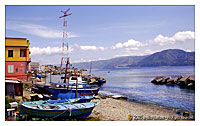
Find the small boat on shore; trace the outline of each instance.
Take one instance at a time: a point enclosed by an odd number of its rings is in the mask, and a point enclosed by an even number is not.
[[[78,93],[77,96],[76,100],[78,97],[79,101],[78,99],[77,103],[81,103],[90,102],[91,100],[92,99],[93,99],[95,95],[94,95],[80,96]],[[58,96],[58,98],[63,100],[76,97],[75,95],[76,95],[75,93],[66,93],[68,94],[64,93],[59,93]]]
[[[75,99],[68,99],[54,100],[42,100],[36,101],[24,102],[27,104],[32,104],[36,105],[45,104],[58,104],[56,103],[69,104],[76,103],[81,99],[79,98]]]
[[[124,96],[120,95],[112,95],[114,96],[110,96],[114,99],[122,99],[127,100],[128,98]]]
[[[50,119],[60,118],[64,119],[65,118],[79,118],[88,117],[91,113],[95,106],[99,104],[98,102],[81,103],[67,104],[62,103],[58,103],[50,104],[52,103],[38,104],[32,104],[29,102],[25,102],[21,104],[20,109],[20,114],[22,115],[26,115],[30,118],[36,117],[39,118],[52,118]]]

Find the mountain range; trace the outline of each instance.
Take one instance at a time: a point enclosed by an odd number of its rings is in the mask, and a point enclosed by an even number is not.
[[[167,49],[169,50],[164,50],[160,52],[157,52],[153,54],[144,56],[126,56],[114,58],[106,60],[93,61],[89,62],[83,62],[71,64],[76,68],[80,68],[89,69],[91,65],[92,69],[107,69],[116,68],[135,67],[145,67],[164,66],[194,66],[195,64],[195,52],[187,52],[183,50],[177,49]]]

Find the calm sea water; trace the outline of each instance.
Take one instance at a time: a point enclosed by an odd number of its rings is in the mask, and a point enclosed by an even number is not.
[[[92,74],[94,74],[98,76],[101,75],[105,77],[107,81],[102,87],[99,92],[100,94],[111,95],[116,95],[114,94],[122,95],[135,100],[153,104],[166,106],[172,108],[190,111],[194,112],[195,110],[195,92],[194,90],[184,89],[179,88],[177,85],[173,86],[160,85],[156,85],[151,83],[151,80],[157,76],[170,76],[174,77],[178,76],[189,75],[194,76],[194,66],[179,66],[173,67],[175,66],[171,67],[151,67],[129,68],[112,69],[96,70],[92,70]],[[53,81],[56,80],[60,79],[60,75],[55,75],[51,77]]]
[[[148,67],[120,69],[100,70],[93,70],[92,73],[96,75],[102,75],[106,78],[107,82],[103,86],[100,91],[100,93],[109,95],[116,94],[126,96],[131,99],[135,99],[136,100],[154,104],[167,106],[172,108],[191,111],[195,112],[195,92],[194,90],[184,89],[179,88],[177,85],[173,86],[161,85],[156,85],[151,83],[151,81],[154,77],[159,76],[170,76],[174,77],[178,76],[189,75],[194,76],[194,66],[180,66],[176,67],[172,66],[174,67]],[[110,71],[110,73],[107,72]]]

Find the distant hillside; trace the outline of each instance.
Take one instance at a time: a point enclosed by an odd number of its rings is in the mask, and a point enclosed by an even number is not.
[[[127,56],[115,58],[107,60],[92,61],[92,68],[95,69],[107,69],[111,68],[128,67],[143,67],[162,66],[185,66],[194,65],[195,63],[195,53],[193,52],[186,52],[182,50],[176,49],[168,49],[170,50],[166,50],[152,54],[153,55],[139,56]],[[73,66],[79,68],[86,68],[86,69],[90,68],[90,62],[83,62],[79,63],[74,63]]]
[[[95,69],[107,69],[121,67],[129,67],[131,65],[137,65],[139,61],[140,61],[144,58],[148,56],[125,56],[123,57],[114,58],[107,60],[102,60],[96,61],[92,61],[92,68]],[[91,62],[80,62],[82,63],[77,63],[71,64],[75,67],[80,68],[84,68],[89,69],[90,67]]]
[[[193,52],[186,52],[182,50],[176,49],[168,49],[170,50],[166,50],[159,52],[155,53],[145,58],[138,62],[138,66],[146,67],[147,66],[185,66],[194,65],[195,63],[195,53]]]

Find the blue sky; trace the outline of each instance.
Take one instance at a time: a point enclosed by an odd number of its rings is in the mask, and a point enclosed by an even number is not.
[[[72,63],[75,62],[89,61],[114,58],[119,56],[142,55],[146,55],[166,49],[182,49],[188,51],[194,51],[194,6],[6,6],[6,37],[24,37],[30,40],[31,57],[33,61],[39,62],[42,64],[59,64],[61,59],[62,54],[61,50],[62,40],[63,19],[57,18],[63,14],[59,11],[70,9],[69,13],[72,13],[72,16],[67,17],[68,25],[67,30],[69,34],[68,40],[70,49],[69,55]]]

